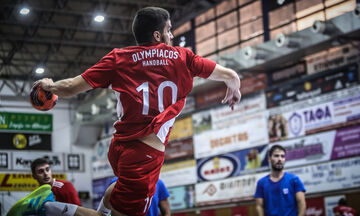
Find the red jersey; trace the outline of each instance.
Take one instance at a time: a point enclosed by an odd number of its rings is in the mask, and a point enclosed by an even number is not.
[[[55,197],[55,200],[61,202],[67,203],[74,204],[81,206],[81,203],[79,198],[77,192],[72,184],[69,182],[61,180],[56,180],[54,179],[51,189]]]
[[[339,205],[333,208],[333,210],[334,213],[340,213],[341,216],[357,216],[357,212],[353,208],[341,205]]]
[[[180,113],[185,103],[186,96],[189,94],[193,86],[193,78],[196,76],[207,78],[211,74],[215,67],[216,63],[196,55],[187,48],[169,46],[163,43],[157,44],[150,44],[146,46],[134,46],[121,49],[115,49],[105,56],[96,64],[84,72],[81,76],[94,88],[112,88],[115,92],[118,101],[117,106],[117,112],[119,120],[114,125],[116,132],[113,137],[120,141],[124,141],[141,138],[154,132],[162,142],[166,144],[168,133],[176,118]]]

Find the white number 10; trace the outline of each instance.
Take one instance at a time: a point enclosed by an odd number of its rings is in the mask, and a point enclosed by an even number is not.
[[[177,93],[178,89],[175,83],[171,81],[163,81],[159,86],[157,91],[158,97],[158,109],[160,113],[164,111],[163,96],[163,92],[165,87],[170,87],[172,91],[172,103],[173,105],[176,101],[177,97]],[[149,111],[149,86],[148,82],[144,82],[139,86],[135,89],[139,92],[143,91],[143,107],[142,114],[144,115],[148,115]]]

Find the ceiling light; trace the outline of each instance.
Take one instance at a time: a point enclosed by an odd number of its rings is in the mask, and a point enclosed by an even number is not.
[[[19,12],[21,15],[28,15],[30,13],[30,9],[26,7],[24,7],[20,9]]]
[[[311,28],[311,31],[315,33],[320,34],[330,35],[336,33],[338,31],[332,22],[330,21],[324,22],[326,21],[315,20]]]
[[[104,21],[105,17],[102,15],[97,15],[94,17],[94,21],[96,22],[100,22],[99,23]]]
[[[35,72],[38,74],[42,74],[46,71],[45,70],[43,67],[40,67],[36,68]]]
[[[296,40],[296,39],[288,35],[286,35],[282,33],[279,33],[275,38],[275,45],[278,47],[282,47],[295,48],[299,47],[299,43]]]
[[[242,54],[244,58],[244,59],[248,60],[253,59],[262,59],[262,60],[266,58],[265,52],[262,50],[258,49],[254,47],[247,46],[242,49]]]
[[[285,2],[285,0],[277,0],[277,4],[279,5],[283,5]]]
[[[181,36],[180,39],[179,47],[180,46],[181,47],[185,47],[186,43],[186,37],[185,36]]]

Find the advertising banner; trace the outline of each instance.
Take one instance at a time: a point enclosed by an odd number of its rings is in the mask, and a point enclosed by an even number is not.
[[[195,98],[192,96],[187,96],[186,101],[186,102],[183,109],[182,108],[181,114],[186,114],[191,112],[195,110]]]
[[[48,132],[48,133],[52,132],[52,114],[48,114],[28,113],[22,113],[4,112],[0,112],[0,131],[2,130],[17,131],[27,131]]]
[[[241,103],[235,105],[233,111],[227,106],[222,106],[218,108],[210,110],[212,126],[212,129],[218,129],[231,126],[240,123],[244,121],[244,116],[246,115],[264,111],[266,108],[266,102],[265,93],[261,92],[241,99]]]
[[[212,123],[210,110],[205,110],[207,111],[203,111],[193,114],[192,116],[194,132],[194,134],[199,134],[205,131],[211,130],[212,128]]]
[[[3,170],[7,170],[11,169],[11,160],[10,156],[11,158],[10,152],[6,152],[0,151],[0,170],[5,169]]]
[[[252,93],[262,90],[266,89],[267,85],[266,75],[265,73],[261,73],[254,76],[246,77],[241,80],[241,84],[240,91],[242,95],[246,95]]]
[[[216,181],[199,183],[195,185],[196,197],[196,204],[197,206],[218,204],[231,202],[235,202],[245,200],[252,200],[256,188],[256,184],[259,179],[267,174],[261,173],[257,174],[242,176],[234,177]]]
[[[0,191],[32,191],[36,189],[39,185],[37,181],[33,178],[31,173],[0,173]],[[53,178],[62,180],[66,180],[66,174],[52,174]]]
[[[344,189],[355,188],[360,186],[360,173],[355,171],[360,169],[360,157],[353,157],[355,158],[344,159],[335,161],[327,162],[320,164],[311,165],[297,168],[289,169],[286,171],[296,175],[300,178],[304,185],[306,189],[306,194],[317,193],[327,191],[339,190]]]
[[[269,109],[268,108],[269,112],[270,115],[281,114],[287,112],[292,112],[290,111],[301,109],[305,107],[310,107],[315,105],[334,101],[339,99],[340,98],[346,98],[354,96],[359,94],[360,90],[360,86],[356,85],[356,86],[351,87],[333,92],[328,93],[320,95],[316,97],[286,105]]]
[[[300,165],[298,164],[304,165],[323,162],[327,161],[356,156],[360,155],[360,126],[351,126],[353,127],[344,128],[316,134],[294,139],[284,141],[280,142],[272,143],[269,148],[274,145],[279,145],[283,146],[286,150],[286,160],[285,167],[289,168],[292,167]]]
[[[193,139],[191,138],[186,138],[188,139],[177,140],[169,142],[166,147],[165,156],[165,161],[173,159],[186,157],[190,157],[194,155],[193,143]]]
[[[200,92],[195,95],[196,107],[198,109],[208,107],[217,104],[221,104],[221,100],[225,97],[226,91],[226,87],[224,86],[219,86],[221,87],[212,88],[206,91]]]
[[[331,155],[331,160],[332,160],[360,155],[360,126],[354,126],[352,127],[337,129],[335,137],[333,147]]]
[[[303,62],[298,64],[285,68],[272,72],[270,76],[268,76],[268,85],[272,85],[291,80],[296,79],[294,78],[299,78],[304,75],[306,74],[306,70],[305,63]]]
[[[306,199],[306,216],[325,216],[324,200],[323,197],[318,197],[316,198],[310,198]]]
[[[360,121],[360,94],[336,100],[333,102],[329,102],[301,109],[296,111],[284,113],[284,114],[271,115],[268,120],[268,128],[270,140],[272,142],[305,135],[338,128],[353,124]]]
[[[171,164],[166,164],[162,167],[160,175],[160,179],[162,179],[164,183],[167,187],[171,187],[184,185],[191,184],[195,184],[197,180],[196,171],[196,164],[195,160],[186,160],[188,161],[184,161]]]
[[[114,173],[110,164],[108,161],[109,160],[99,160],[97,161],[93,161],[92,164],[92,175],[93,179],[106,178],[104,177],[114,176]]]
[[[195,207],[195,190],[194,185],[186,185],[188,186],[183,186],[168,188],[168,191],[170,195],[169,199],[170,205],[170,209],[173,210],[191,208]]]
[[[244,149],[255,147],[264,144],[268,143],[269,139],[268,136],[266,119],[265,112],[256,114],[249,115],[239,120],[243,123],[240,124],[232,125],[232,127],[215,130],[206,131],[200,134],[194,134],[194,144],[195,158],[199,158],[212,156]]]
[[[49,134],[44,134],[24,133],[0,133],[1,147],[1,149],[14,150],[40,150],[51,151],[52,149],[51,135]]]
[[[268,165],[267,154],[267,145],[263,146],[253,148],[216,156],[197,160],[197,167],[198,181],[212,181],[241,175],[246,174],[264,171],[269,169]]]
[[[12,166],[13,170],[17,170],[30,171],[31,169],[30,165],[32,161],[36,159],[41,157],[46,159],[50,162],[51,168],[53,172],[60,171],[64,171],[64,160],[63,155],[62,153],[42,152],[28,152],[24,153],[24,152],[23,152],[16,151],[12,152]]]
[[[312,74],[335,68],[340,67],[353,62],[360,62],[360,53],[358,49],[354,46],[352,44],[349,44],[345,45],[331,48],[328,50],[306,57],[305,58],[307,64],[307,68],[308,74]]]
[[[342,198],[345,198],[345,195],[338,195],[336,196],[325,197],[324,199],[325,207],[325,215],[328,216],[336,216],[333,211],[333,208],[337,206],[338,205],[338,201]]]
[[[103,160],[107,160],[108,157],[107,156],[109,148],[112,138],[111,136],[110,138],[108,138],[102,139],[97,142],[96,143],[94,147],[94,151],[92,159],[92,161]]]
[[[171,130],[170,136],[169,137],[169,141],[184,138],[189,137],[193,135],[193,130],[192,117],[190,116],[185,118],[180,119],[176,119],[176,120]]]
[[[304,79],[293,81],[280,86],[274,87],[266,91],[267,105],[268,108],[280,106],[315,97],[322,94],[342,89],[347,88],[358,83],[359,79],[359,73],[357,64],[352,64],[332,71],[328,71],[312,75]]]
[[[286,160],[285,167],[290,167],[299,166],[299,164],[304,165],[313,163],[317,163],[327,161],[329,161],[332,153],[333,145],[336,131],[330,131],[328,132],[322,133],[310,136],[307,136],[295,139],[288,140],[274,143],[269,148],[273,145],[279,145],[283,146],[286,150]]]
[[[93,206],[96,207],[98,206],[102,198],[105,193],[106,189],[107,189],[111,182],[114,177],[106,177],[108,178],[104,178],[93,180],[92,183],[93,201]]]

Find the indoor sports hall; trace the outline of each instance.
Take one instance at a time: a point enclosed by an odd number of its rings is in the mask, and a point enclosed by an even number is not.
[[[110,200],[113,210],[129,215],[149,215],[154,196],[157,179],[161,179],[169,196],[164,197],[169,206],[167,214],[160,208],[155,214],[181,216],[279,216],[296,215],[317,216],[356,215],[360,210],[360,0],[102,0],[1,0],[0,7],[0,216],[26,215],[30,210],[14,213],[20,201],[26,202],[25,208],[38,208],[31,215],[57,215],[49,212],[46,203],[74,203],[74,212],[84,208],[96,212],[105,202],[106,190],[115,184]],[[158,25],[151,19],[140,20],[142,8],[160,8],[170,15]],[[51,185],[52,201],[23,201],[43,185]],[[139,198],[146,207],[138,214],[132,213],[142,208],[122,203],[135,201],[135,195],[145,193],[147,199]],[[147,159],[155,160],[160,155],[156,166],[134,156],[146,151]],[[68,185],[72,194],[61,200],[58,190]],[[161,172],[141,177],[135,176],[149,167]],[[34,163],[40,158],[49,165],[40,172]],[[151,43],[141,43],[136,34],[147,35]],[[217,75],[217,71],[231,73],[235,78]],[[154,186],[144,187],[138,185],[138,179]],[[115,200],[116,195],[121,190],[125,191],[122,199]],[[241,101],[238,95],[237,76],[240,80]],[[168,75],[169,70],[176,67],[176,74]],[[111,152],[118,152],[115,159]],[[147,79],[156,80],[157,85]],[[141,33],[149,30],[150,34]]]

